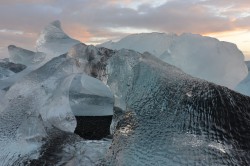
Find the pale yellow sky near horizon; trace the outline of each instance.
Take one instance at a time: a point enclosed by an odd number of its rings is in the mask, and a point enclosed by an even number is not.
[[[220,40],[220,41],[224,41],[229,42],[236,44],[239,49],[240,50],[242,51],[245,57],[245,60],[250,60],[250,32],[247,30],[237,30],[235,31],[234,31],[218,33],[204,34],[206,36],[214,37]]]

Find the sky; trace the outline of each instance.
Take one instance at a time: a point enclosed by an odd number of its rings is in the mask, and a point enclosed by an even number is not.
[[[96,44],[111,40],[117,40],[132,33],[159,32],[169,32],[178,34],[187,33],[201,34],[207,36],[215,37],[220,40],[235,43],[245,56],[245,60],[250,60],[250,0],[154,0],[76,0],[0,0],[0,57],[4,57],[8,56],[7,50],[7,46],[11,44],[31,50],[35,50],[35,42],[41,30],[49,23],[55,20],[60,20],[63,28],[66,33],[73,38],[77,39],[87,44]]]

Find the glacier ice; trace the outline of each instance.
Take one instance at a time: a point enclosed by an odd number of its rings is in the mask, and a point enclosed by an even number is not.
[[[18,47],[14,46],[15,45],[10,45],[9,47],[8,45],[8,49],[10,57],[9,60],[14,63],[26,65],[27,66],[31,64],[34,64],[42,62],[45,58],[46,56],[44,53],[40,52],[35,52]]]
[[[123,49],[113,50],[102,47],[89,46],[78,42],[71,49],[69,44],[63,48],[64,36],[67,42],[69,38],[62,32],[59,22],[55,22],[46,27],[39,40],[38,45],[46,54],[50,54],[48,59],[36,65],[30,65],[22,71],[0,81],[0,165],[7,165],[250,165],[250,159],[250,133],[250,98],[235,92],[227,88],[190,76],[178,68],[162,61],[151,55],[153,52],[140,53],[132,50]],[[169,47],[166,51],[158,49],[161,58],[166,58],[173,63],[177,59],[175,52],[184,57],[182,50],[178,50],[180,44],[184,49],[191,47],[187,41],[192,40],[191,44],[195,43],[206,50],[216,47],[211,40],[215,40],[220,48],[225,44],[220,52],[227,52],[222,49],[237,49],[232,45],[218,42],[214,39],[207,39],[205,46],[201,44],[204,40],[199,36],[185,34],[182,41],[169,39]],[[93,132],[102,132],[102,123],[97,123],[98,119],[109,117],[114,114],[110,128],[114,138],[89,141],[79,137],[74,130],[80,125],[83,130],[91,125],[85,125],[88,120],[101,128]],[[200,52],[199,48],[194,48],[193,52]],[[41,38],[43,34],[48,34],[46,38]],[[59,53],[67,53],[57,57]],[[192,51],[187,50],[191,57]],[[51,32],[59,32],[51,35]]]
[[[238,84],[235,90],[245,95],[250,96],[250,74],[249,72],[248,74],[247,77]],[[248,73],[249,71],[250,69],[250,61],[247,61],[245,62],[248,68]]]
[[[10,56],[9,60],[4,60],[0,61],[0,68],[4,68],[4,71],[1,70],[0,75],[4,75],[3,79],[0,79],[0,89],[8,90],[13,84],[21,79],[26,75],[40,67],[47,62],[45,61],[46,55],[43,53],[39,52],[35,52],[11,45],[8,48]],[[7,70],[7,75],[6,73]]]
[[[99,80],[84,74],[79,74],[74,77],[70,86],[69,93],[69,99],[71,108],[75,116],[102,116],[113,115],[113,96],[111,92],[107,86],[105,85]]]
[[[70,140],[57,143],[54,148],[61,148],[66,143],[70,146],[74,146],[74,139],[78,142],[79,146],[78,149],[70,149],[69,153],[73,153],[65,158],[67,162],[74,156],[82,145],[86,146],[88,143],[81,139],[80,141],[77,135],[73,134],[77,125],[76,118],[73,109],[70,104],[69,92],[74,90],[78,87],[78,91],[80,95],[93,93],[100,96],[107,97],[109,102],[106,109],[95,108],[94,104],[90,102],[85,105],[92,104],[92,109],[87,115],[96,115],[102,114],[102,111],[109,111],[103,114],[112,115],[113,97],[108,88],[100,81],[85,75],[79,75],[82,71],[76,60],[64,54],[51,60],[39,68],[29,73],[13,85],[10,88],[7,92],[1,90],[0,93],[4,100],[0,100],[1,107],[0,108],[0,133],[1,131],[0,140],[1,149],[0,158],[0,164],[7,165],[12,165],[24,163],[24,161],[35,162],[45,162],[50,159],[45,159],[40,155],[44,153],[43,151],[49,151],[50,147],[47,143],[52,139],[63,135],[65,139],[69,136]],[[98,152],[97,148],[92,150],[93,157],[97,155],[96,159],[105,154]],[[80,160],[85,160],[89,162],[94,162],[96,158],[91,158],[94,160],[89,160],[87,156],[92,154],[85,154],[86,158]],[[93,148],[99,143],[93,144],[90,143],[89,148]],[[105,143],[102,148],[106,149],[110,143],[109,141],[106,145]],[[81,116],[85,116],[84,109],[79,115]],[[74,159],[74,163],[81,159],[78,155],[78,159]],[[64,155],[59,157],[59,160],[63,160]],[[25,148],[19,149],[20,145],[25,146]],[[85,101],[84,100],[79,102],[80,106]],[[83,83],[78,85],[79,77],[81,82]],[[75,82],[71,80],[77,80]],[[71,87],[76,85],[77,87]]]
[[[47,54],[47,59],[51,59],[52,58],[68,52],[69,49],[74,45],[81,42],[71,38],[66,34],[64,32],[61,27],[61,25],[60,21],[56,20],[58,21],[54,21],[47,25],[41,32],[39,37],[36,42],[36,48],[39,52],[43,52]]]
[[[201,78],[215,83],[221,85],[234,89],[239,82],[245,78],[248,72],[246,66],[244,62],[244,56],[241,51],[239,51],[236,45],[231,43],[218,41],[217,39],[207,37],[203,37],[199,35],[187,34],[182,34],[177,38],[169,48],[170,54],[166,56],[162,55],[160,58],[180,68],[187,73],[199,78]]]
[[[11,71],[7,69],[0,66],[0,79],[2,79],[0,80],[5,79],[15,74],[14,73],[14,72]]]
[[[168,164],[173,165],[248,165],[250,160],[249,155],[249,147],[250,111],[250,98],[246,97],[228,89],[203,80],[192,77],[175,67],[161,61],[148,54],[140,54],[134,51],[124,49],[113,52],[105,48],[94,49],[93,46],[77,45],[74,54],[78,56],[80,62],[84,62],[86,67],[86,59],[91,56],[92,57],[88,64],[90,72],[95,67],[91,62],[99,59],[102,67],[97,70],[95,76],[107,83],[115,97],[115,104],[120,114],[113,126],[115,131],[113,141],[110,149],[101,165],[154,165],[152,164],[164,165]],[[112,56],[105,55],[106,52],[110,52]],[[92,53],[85,50],[95,50]],[[84,52],[76,53],[80,50]]]
[[[25,69],[27,67],[25,65],[13,63],[8,61],[1,61],[0,59],[0,67],[3,68],[7,69],[15,73],[18,73]]]
[[[58,128],[62,131],[73,132],[76,125],[76,121],[68,103],[63,100],[67,96],[67,92],[63,92],[70,89],[65,86],[65,90],[61,86],[62,84],[66,84],[70,85],[70,80],[68,76],[77,71],[76,65],[74,65],[75,61],[66,57],[65,54],[47,63],[39,69],[32,72],[26,76],[17,83],[10,87],[5,96],[7,100],[5,107],[0,108],[1,115],[0,120],[1,125],[0,129],[1,133],[0,140],[0,144],[6,146],[1,146],[1,151],[4,152],[0,154],[0,161],[5,161],[9,156],[13,161],[22,156],[28,155],[26,153],[18,152],[18,148],[11,149],[12,144],[16,145],[31,141],[31,145],[35,146],[37,150],[42,144],[41,139],[46,138],[46,133],[52,128]],[[45,109],[49,106],[54,106],[54,108]],[[36,125],[30,125],[35,122]],[[29,149],[26,150],[31,153]],[[26,148],[29,148],[28,144]],[[31,150],[35,150],[32,147]]]
[[[104,47],[112,49],[119,49],[123,48],[130,49],[141,52],[141,53],[148,52],[153,55],[161,59],[166,62],[174,65],[180,68],[185,72],[193,76],[204,79],[208,81],[234,89],[237,84],[246,77],[248,72],[246,67],[244,63],[244,57],[241,51],[234,44],[226,42],[222,42],[214,38],[212,38],[194,34],[184,34],[180,35],[160,33],[144,33],[140,34],[136,34],[128,36],[124,38],[117,42],[107,42],[99,45],[99,47]]]
[[[97,46],[102,47],[104,47],[117,50],[124,48],[134,50],[142,53],[147,52],[151,53],[151,54],[157,56],[155,57],[160,57],[170,46],[173,41],[177,38],[177,35],[173,33],[167,33],[169,34],[164,33],[160,33],[154,32],[153,33],[149,33],[133,34],[123,38],[120,40],[116,42],[108,41]]]
[[[16,64],[11,62],[5,61],[0,61],[0,80],[2,80],[12,76],[16,73],[20,72],[26,68],[26,66],[21,64]]]

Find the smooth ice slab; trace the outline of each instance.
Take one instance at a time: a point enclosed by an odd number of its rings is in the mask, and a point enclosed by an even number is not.
[[[28,66],[33,64],[40,63],[46,58],[46,54],[41,52],[35,52],[18,47],[14,46],[15,45],[11,45],[7,47],[9,48],[8,49],[10,57],[9,60],[14,63],[21,64]]]
[[[113,96],[109,88],[99,80],[84,74],[78,75],[73,78],[69,91],[69,95],[70,105],[73,112],[75,116],[102,116],[113,115]]]

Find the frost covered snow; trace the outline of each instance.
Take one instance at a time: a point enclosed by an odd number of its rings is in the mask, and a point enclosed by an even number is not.
[[[213,66],[219,74],[225,73],[223,67],[228,68],[224,54],[228,53],[229,59],[236,61],[230,64],[238,72],[243,72],[245,66],[237,68],[242,61],[236,46],[210,38],[189,34],[179,36],[172,34],[146,34],[149,41],[145,42],[150,47],[150,35],[156,36],[151,40],[157,43],[157,39],[162,38],[163,45],[168,45],[168,49],[164,49],[157,44],[148,51],[142,54],[136,51],[144,51],[143,46],[138,50],[119,49],[115,50],[102,47],[89,46],[69,38],[62,30],[58,21],[48,25],[38,40],[38,48],[46,54],[46,59],[36,64],[31,63],[33,58],[29,59],[28,52],[18,48],[23,53],[13,57],[25,57],[28,63],[27,68],[16,73],[0,63],[1,73],[4,77],[0,82],[0,165],[77,165],[106,165],[110,166],[151,165],[249,165],[250,137],[250,97],[242,95],[222,86],[197,78],[185,73],[176,66],[184,67],[191,66],[195,62],[201,65],[198,69]],[[76,128],[85,135],[99,133],[110,128],[111,135],[105,139],[106,135],[96,140],[87,140],[77,133]],[[228,86],[235,84],[239,77],[235,78],[230,76]],[[176,65],[169,64],[152,55],[154,52],[159,57]],[[204,68],[205,73],[215,79],[214,70],[209,73]],[[135,42],[139,45],[142,37],[139,33]],[[113,115],[112,123],[104,119]],[[180,58],[187,60],[185,64],[177,59]],[[221,77],[223,83],[229,77]],[[216,68],[219,64],[224,66],[221,68]],[[184,68],[191,72],[192,68]],[[83,120],[92,121],[88,124]],[[212,52],[214,56],[206,52]],[[207,60],[207,66],[203,60]],[[9,74],[6,70],[13,72]],[[22,62],[19,58],[17,62]],[[218,63],[214,63],[217,58]]]
[[[244,56],[235,44],[220,41],[214,38],[193,34],[184,34],[180,35],[160,33],[144,33],[140,34],[136,34],[128,36],[124,38],[117,42],[107,42],[98,46],[113,49],[119,49],[123,48],[130,49],[141,52],[142,53],[147,52],[158,57],[164,61],[180,68],[185,72],[193,76],[204,79],[208,81],[234,89],[237,84],[246,77],[248,73],[247,68],[244,63]]]

